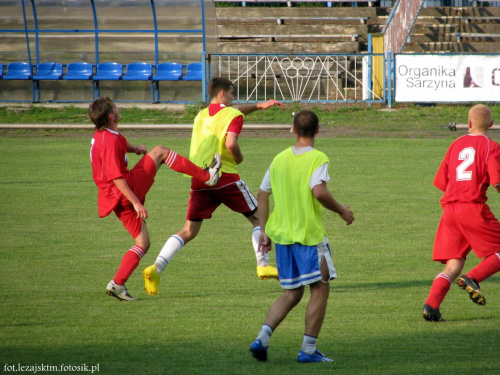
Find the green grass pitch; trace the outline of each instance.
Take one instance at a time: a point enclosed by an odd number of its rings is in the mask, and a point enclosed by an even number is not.
[[[248,221],[221,207],[210,221],[205,222],[198,237],[178,253],[161,280],[159,297],[150,297],[144,292],[141,270],[153,262],[167,238],[183,226],[190,180],[162,166],[146,202],[150,217],[147,222],[153,244],[127,285],[131,294],[140,300],[135,303],[119,302],[105,295],[105,287],[132,241],[115,217],[97,219],[96,190],[92,180],[89,158],[90,134],[86,136],[11,136],[0,138],[0,210],[0,373],[19,365],[99,365],[99,374],[339,374],[461,374],[499,374],[500,275],[494,276],[480,285],[488,301],[486,307],[473,304],[466,293],[453,285],[441,309],[447,323],[439,324],[424,322],[420,312],[432,281],[442,266],[431,261],[432,240],[440,217],[439,191],[431,185],[434,174],[452,138],[430,139],[317,138],[316,146],[331,158],[329,189],[342,204],[350,204],[357,221],[347,228],[337,216],[327,211],[324,217],[339,278],[331,283],[332,290],[327,315],[317,347],[336,361],[329,364],[298,365],[296,361],[302,338],[304,315],[308,294],[277,330],[272,338],[268,363],[256,363],[247,350],[257,334],[269,308],[282,292],[277,281],[258,281]],[[294,139],[288,133],[279,138],[241,138],[245,160],[241,167],[241,176],[255,194],[268,165],[277,152],[293,144]],[[189,138],[170,138],[167,134],[144,138],[138,132],[128,137],[134,144],[164,144],[184,155],[188,154]],[[500,216],[500,196],[490,189],[490,207]],[[473,254],[466,264],[466,271],[478,262]],[[132,156],[130,165],[134,165],[138,157]]]

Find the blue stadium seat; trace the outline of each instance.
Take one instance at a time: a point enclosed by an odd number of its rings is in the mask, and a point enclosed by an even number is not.
[[[155,81],[167,80],[165,81],[173,80],[178,80],[182,79],[183,70],[182,69],[182,65],[178,63],[172,62],[164,62],[166,63],[161,63],[157,66],[155,75],[152,79]]]
[[[8,80],[29,80],[32,78],[31,65],[25,62],[14,62],[7,65],[7,71],[3,78],[3,79]]]
[[[123,80],[130,81],[151,81],[151,89],[152,99],[154,103],[155,97],[154,88],[154,84],[152,80],[153,72],[151,64],[142,62],[134,62],[127,65],[126,75],[123,78]]]
[[[2,79],[3,75],[3,64],[0,64],[0,79]]]
[[[93,64],[86,62],[74,62],[67,65],[66,73],[63,77],[63,80],[84,80],[91,81],[93,77]],[[94,84],[92,80],[91,85],[92,95],[92,99],[96,98],[95,97],[95,93]]]
[[[38,64],[36,73],[33,77],[33,81],[35,81],[36,99],[38,103],[40,100],[40,80],[61,80],[63,73],[62,64],[58,63],[50,62],[47,62]]]
[[[159,81],[177,81],[182,79],[183,71],[182,65],[178,63],[172,62],[164,62],[166,63],[161,63],[157,65],[156,70],[156,74],[154,75],[153,80],[156,84],[156,100],[153,93],[153,101],[159,102]]]
[[[66,73],[63,77],[64,80],[91,80],[93,76],[93,69],[92,64],[85,62],[76,62],[68,64]]]
[[[194,81],[202,80],[202,74],[203,76],[202,69],[202,63],[200,62],[195,62],[197,63],[192,63],[188,64],[186,70],[186,74],[183,78],[183,80]]]
[[[100,84],[99,86],[100,81],[113,81],[122,80],[123,76],[123,68],[122,64],[114,62],[106,62],[104,63],[100,63],[97,67],[97,71],[93,78],[93,82],[95,82],[95,92],[98,98],[100,96]]]
[[[152,76],[152,68],[151,64],[142,62],[136,62],[128,65],[127,67],[126,74],[123,78],[123,80],[132,80],[136,81],[141,80],[151,80]]]
[[[62,78],[63,73],[62,64],[58,63],[50,62],[46,62],[44,63],[40,63],[37,67],[36,73],[33,77],[34,80],[58,80]]]
[[[93,81],[108,80],[121,80],[123,76],[123,67],[120,63],[112,62],[108,62],[104,63],[100,63],[97,67],[97,72],[95,76],[94,74]]]

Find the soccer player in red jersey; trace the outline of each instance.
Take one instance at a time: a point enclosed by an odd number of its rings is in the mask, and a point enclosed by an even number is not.
[[[428,321],[444,321],[439,308],[453,281],[458,277],[457,284],[468,293],[473,302],[483,306],[487,302],[479,287],[479,283],[500,271],[500,224],[486,203],[487,199],[486,192],[490,184],[500,193],[500,145],[487,137],[488,131],[493,124],[491,109],[484,105],[475,105],[470,109],[468,118],[469,134],[459,138],[451,144],[441,164],[434,180],[434,185],[444,192],[441,202],[443,211],[434,242],[433,260],[445,264],[444,270],[435,277],[421,315]],[[459,277],[463,269],[467,256],[472,249],[479,258],[484,258],[477,266],[464,275]]]
[[[89,116],[96,128],[91,144],[90,155],[94,181],[98,188],[98,209],[99,217],[105,217],[113,211],[134,239],[135,243],[125,254],[115,276],[109,283],[106,290],[107,294],[121,300],[131,301],[135,299],[130,296],[124,284],[139,264],[140,260],[149,249],[150,243],[148,231],[144,220],[149,216],[144,204],[146,195],[153,183],[157,170],[163,164],[178,172],[188,174],[210,186],[218,184],[219,178],[219,171],[221,164],[220,154],[216,154],[211,165],[205,170],[195,165],[186,158],[163,146],[156,146],[149,153],[144,145],[136,146],[129,142],[118,130],[118,123],[121,119],[120,111],[109,97],[96,99],[89,105]],[[127,153],[144,154],[141,159],[130,171],[127,166],[128,162]]]

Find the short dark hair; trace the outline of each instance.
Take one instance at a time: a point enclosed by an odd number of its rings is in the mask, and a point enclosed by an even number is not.
[[[298,136],[313,138],[316,134],[317,130],[319,127],[319,120],[316,114],[309,110],[302,110],[295,115],[293,120],[293,124]]]
[[[94,100],[89,106],[88,114],[90,119],[94,124],[97,130],[102,130],[108,126],[109,119],[109,115],[113,113],[114,109],[114,104],[112,100],[108,97],[103,97]]]
[[[210,81],[208,87],[208,92],[209,96],[213,99],[214,98],[222,91],[228,91],[233,87],[233,83],[228,79],[223,77],[213,77]]]

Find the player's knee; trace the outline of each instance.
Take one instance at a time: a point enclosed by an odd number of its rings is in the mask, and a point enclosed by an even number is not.
[[[164,158],[170,151],[170,149],[162,145],[157,145],[159,146],[155,146],[151,151],[152,154],[158,155],[158,157]]]
[[[301,286],[301,287],[294,289],[286,289],[284,293],[284,296],[288,299],[290,304],[294,306],[298,304],[301,300],[304,294],[305,287]]]
[[[146,254],[150,247],[150,242],[149,238],[150,237],[146,238],[140,236],[135,239],[135,245],[140,247],[143,251],[145,255]]]
[[[198,232],[198,231],[193,230],[190,228],[183,228],[183,230],[177,234],[180,238],[181,237],[184,242],[184,244],[188,244],[187,243],[195,238]]]

